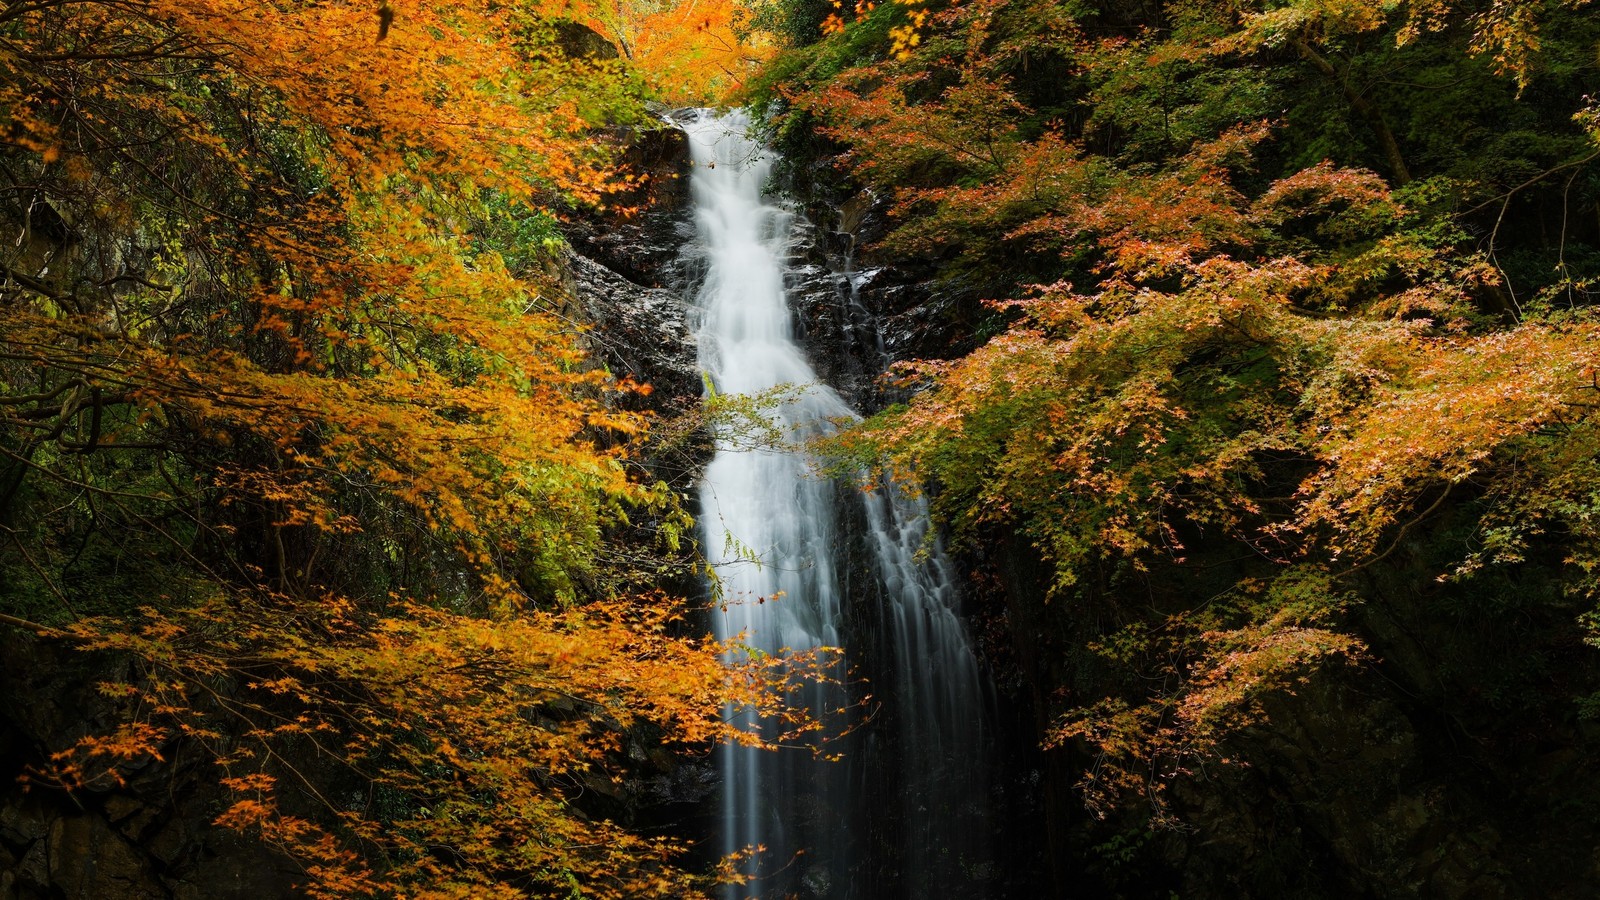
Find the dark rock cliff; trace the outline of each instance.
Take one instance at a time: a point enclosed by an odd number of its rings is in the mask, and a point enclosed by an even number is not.
[[[163,759],[141,758],[119,766],[120,779],[103,777],[70,795],[43,785],[27,791],[15,779],[44,766],[51,754],[65,750],[86,734],[107,732],[129,713],[98,690],[99,683],[126,678],[125,665],[104,654],[83,654],[61,643],[45,642],[13,633],[0,638],[0,787],[0,900],[222,900],[292,896],[299,869],[265,845],[212,825],[229,801],[212,765],[196,747],[175,739],[163,749]]]
[[[779,180],[795,208],[788,289],[798,334],[819,377],[840,391],[855,410],[868,415],[907,397],[887,375],[897,362],[943,358],[970,348],[984,309],[968,291],[935,280],[931,269],[911,261],[905,264],[874,249],[890,226],[881,198],[838,181],[823,161],[787,160]],[[984,601],[983,573],[972,559],[959,556],[954,560],[964,576],[958,591],[980,662],[994,688],[991,721],[971,723],[989,735],[991,858],[943,886],[949,897],[970,895],[988,900],[1035,898],[1048,893],[1051,845],[1046,841],[1045,788],[1050,784],[1034,726],[1032,698],[1020,671],[1003,607]],[[872,676],[890,654],[879,611],[872,551],[866,545],[859,504],[840,498],[841,532],[858,538],[840,549],[848,583],[850,644],[875,696],[888,708],[896,703],[888,678]],[[894,798],[871,793],[896,784],[894,738],[883,728],[869,736],[860,751],[866,805],[892,803]],[[892,870],[898,830],[891,824],[885,833],[869,836],[890,848],[880,856],[891,870],[863,873],[869,896],[899,896],[903,875]]]
[[[677,410],[697,401],[702,391],[693,334],[683,304],[679,249],[692,230],[687,208],[689,158],[686,134],[676,129],[665,127],[619,134],[629,145],[622,162],[626,170],[642,179],[634,189],[613,198],[604,210],[587,210],[572,218],[565,230],[574,250],[567,257],[567,281],[577,316],[592,326],[587,338],[592,353],[616,374],[650,384],[654,390],[644,405],[656,410]]]
[[[879,203],[869,195],[838,196],[791,172],[777,187],[788,187],[792,212],[788,288],[794,326],[820,379],[838,389],[858,411],[873,412],[900,395],[880,379],[894,361],[936,355],[958,345],[962,320],[951,311],[971,312],[958,292],[931,288],[921,273],[886,264],[864,249],[887,227]],[[590,346],[614,372],[652,383],[654,390],[642,403],[668,417],[698,405],[702,390],[686,303],[697,275],[695,254],[681,252],[694,231],[687,217],[687,156],[680,132],[649,133],[633,153],[634,164],[652,177],[638,192],[606,213],[585,218],[572,233],[573,296],[581,315],[596,323]],[[996,735],[995,834],[989,837],[998,853],[959,880],[989,899],[1039,896],[1045,848],[1038,831],[1041,773],[1025,708],[1017,703],[1008,646],[993,621],[986,622],[989,663],[1007,668],[994,722],[971,724]],[[839,534],[849,536],[837,550],[849,599],[850,663],[887,706],[894,703],[885,679],[875,675],[887,656],[870,548],[860,503],[841,490],[838,497]],[[710,837],[715,811],[707,802],[717,791],[716,775],[704,763],[682,763],[657,780],[660,821],[691,836]],[[842,743],[849,781],[863,786],[858,799],[865,806],[894,803],[888,792],[897,781],[892,730],[870,728]],[[907,877],[896,865],[899,830],[885,820],[885,829],[864,839],[882,844],[881,852],[862,851],[865,862],[851,877],[859,897],[899,896]],[[645,461],[687,495],[710,454],[703,437],[694,455],[674,462]],[[804,891],[835,890],[806,883]],[[692,593],[697,585],[684,583],[677,588]]]

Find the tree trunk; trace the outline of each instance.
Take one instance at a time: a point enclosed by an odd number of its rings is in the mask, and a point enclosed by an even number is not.
[[[1340,73],[1329,60],[1317,52],[1303,36],[1296,36],[1294,43],[1301,56],[1327,78],[1337,83],[1353,109],[1366,120],[1378,142],[1388,165],[1395,185],[1399,186],[1408,183],[1412,177],[1401,153],[1398,143],[1379,110],[1364,97],[1355,91],[1344,74]]]

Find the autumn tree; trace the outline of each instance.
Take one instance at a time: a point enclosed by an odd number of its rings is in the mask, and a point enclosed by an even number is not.
[[[1170,822],[1169,786],[1219,760],[1249,763],[1241,738],[1264,723],[1269,705],[1313,679],[1333,680],[1368,658],[1381,616],[1365,576],[1405,556],[1433,583],[1472,597],[1532,558],[1563,567],[1565,629],[1595,594],[1590,473],[1598,338],[1592,311],[1597,190],[1592,66],[1571,62],[1589,46],[1592,24],[1569,6],[1303,4],[1273,7],[1222,4],[1080,5],[998,0],[935,7],[910,49],[889,39],[906,10],[869,7],[834,36],[782,58],[765,91],[785,106],[773,126],[794,153],[832,153],[849,178],[885,198],[892,225],[873,260],[928,267],[984,329],[956,358],[907,364],[899,374],[918,394],[843,437],[833,449],[857,465],[880,461],[929,484],[937,509],[967,546],[988,554],[1020,542],[1047,565],[1046,593],[1030,608],[1013,597],[1009,613],[1081,640],[1045,665],[1091,674],[1063,686],[1045,743],[1076,746],[1089,762],[1080,786],[1099,815],[1130,805]],[[1468,536],[1453,551],[1422,542],[1429,531]],[[1466,134],[1486,108],[1505,131]],[[1552,20],[1585,37],[1554,41]],[[1438,136],[1461,123],[1461,143]]]
[[[721,724],[725,703],[782,713],[764,662],[730,672],[673,600],[643,592],[641,574],[606,563],[609,528],[641,510],[679,522],[671,491],[639,479],[622,449],[646,424],[612,401],[633,389],[586,360],[552,261],[560,240],[551,209],[598,203],[625,183],[600,126],[645,120],[634,71],[574,44],[571,10],[535,4],[106,2],[15,3],[0,12],[0,212],[17,237],[0,255],[0,601],[5,623],[47,640],[137,661],[136,676],[104,685],[126,719],[112,734],[92,734],[25,772],[32,789],[80,791],[122,780],[129,766],[181,754],[212,758],[234,799],[217,823],[258,835],[304,865],[311,896],[696,896],[710,881],[679,869],[680,842],[642,837],[574,807],[573,798],[620,777],[623,744],[645,738],[702,750],[713,739],[750,740]]]

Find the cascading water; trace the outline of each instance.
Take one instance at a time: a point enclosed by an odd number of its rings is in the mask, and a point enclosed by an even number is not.
[[[797,896],[827,900],[982,897],[988,875],[985,690],[968,638],[956,611],[951,567],[928,533],[926,507],[888,483],[868,495],[817,476],[804,451],[756,446],[722,435],[701,487],[703,538],[720,583],[722,602],[715,624],[719,638],[743,634],[753,652],[776,654],[787,648],[844,647],[849,662],[867,673],[880,710],[862,731],[818,754],[802,749],[772,752],[729,745],[719,749],[722,774],[721,851],[765,847],[744,869],[757,880],[726,892],[728,898]],[[700,361],[714,390],[722,395],[755,395],[792,385],[766,414],[796,443],[823,434],[854,412],[833,389],[820,385],[795,338],[784,290],[791,215],[761,194],[773,158],[745,134],[749,123],[741,112],[719,117],[702,112],[686,124],[694,165],[691,190],[704,277],[696,299]],[[808,685],[802,699],[816,717],[827,720],[862,700],[840,661],[826,683]],[[871,589],[849,592],[852,547],[860,547]]]

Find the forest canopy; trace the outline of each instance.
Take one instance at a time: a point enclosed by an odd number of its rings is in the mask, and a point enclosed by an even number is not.
[[[1057,679],[1047,742],[1086,761],[1080,790],[1097,815],[1124,811],[1172,824],[1168,789],[1222,759],[1245,765],[1271,704],[1310,683],[1337,684],[1351,665],[1387,665],[1369,645],[1398,619],[1427,630],[1436,663],[1401,675],[1431,689],[1424,701],[1494,729],[1532,729],[1532,695],[1570,721],[1595,686],[1579,620],[1597,601],[1594,474],[1600,335],[1594,304],[1600,276],[1600,21],[1584,3],[1072,3],[980,2],[787,5],[793,48],[771,64],[754,90],[789,152],[828,159],[851,183],[884,199],[889,221],[872,259],[925,271],[959,319],[946,357],[901,365],[898,376],[913,395],[836,442],[851,466],[881,463],[929,483],[937,511],[977,558],[1020,544],[1045,560],[1038,596],[1004,601],[1016,629],[1043,628],[1045,680]],[[1505,701],[1492,712],[1459,699],[1487,693]],[[1434,620],[1406,618],[1421,603]]]

